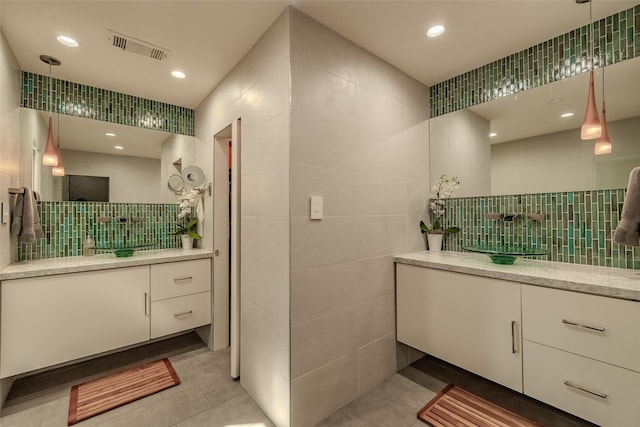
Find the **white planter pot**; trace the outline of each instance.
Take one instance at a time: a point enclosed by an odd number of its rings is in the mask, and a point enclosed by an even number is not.
[[[444,234],[429,234],[428,232],[427,236],[428,246],[428,250],[431,251],[441,251],[442,247],[443,238]]]
[[[192,249],[193,247],[193,239],[191,236],[184,234],[185,235],[181,235],[182,247],[184,249]]]

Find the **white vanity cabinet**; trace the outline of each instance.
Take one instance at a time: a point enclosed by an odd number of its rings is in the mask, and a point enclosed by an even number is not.
[[[211,265],[209,260],[195,260],[155,265],[151,265],[151,339],[204,325],[211,322]]]
[[[603,426],[634,427],[639,425],[640,413],[640,303],[606,297],[526,285],[522,285],[523,334],[524,344],[524,390],[525,394]]]
[[[8,280],[2,282],[1,301],[1,334],[0,377],[6,377],[134,344],[149,339],[149,325],[147,297],[149,290],[149,267],[134,267],[123,269],[67,274],[53,276]]]
[[[14,278],[1,281],[0,348],[0,379],[64,363],[137,344],[211,323],[211,259],[205,258],[108,269],[96,271],[86,271],[26,278]]]
[[[403,264],[396,264],[397,340],[408,345],[522,393],[521,305],[520,286],[500,280]]]

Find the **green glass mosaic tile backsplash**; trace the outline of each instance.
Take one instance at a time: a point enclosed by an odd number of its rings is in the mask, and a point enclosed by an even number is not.
[[[534,46],[442,82],[430,87],[430,116],[435,117],[546,84],[584,73],[592,68],[597,68],[640,56],[640,4],[593,23],[594,53],[594,61],[588,54],[588,42],[591,38],[590,27],[587,25]]]
[[[50,101],[53,105],[53,112],[68,115],[92,119],[114,123],[192,136],[194,135],[194,110],[188,108],[160,102],[99,88],[53,78],[22,71],[22,107],[51,112]],[[50,92],[50,80],[52,88]]]
[[[640,269],[640,249],[612,243],[612,233],[618,224],[626,190],[603,190],[460,198],[447,199],[446,204],[446,226],[458,225],[462,230],[459,234],[445,236],[445,250],[463,251],[462,246],[477,244],[522,245],[544,248],[550,252],[549,260],[579,264],[585,264],[633,269]],[[521,213],[525,215],[529,213],[540,213],[544,215],[543,221],[539,222],[524,218],[509,222],[487,219],[485,213]]]
[[[45,237],[31,244],[18,244],[18,260],[25,260],[51,258],[82,255],[82,243],[88,232],[94,238],[97,247],[124,247],[136,245],[153,244],[149,249],[167,249],[180,247],[180,237],[167,234],[173,230],[173,224],[178,223],[179,206],[174,204],[103,203],[99,202],[39,202],[40,218]],[[112,217],[110,222],[98,222],[98,217]],[[127,219],[126,223],[118,222],[119,217]],[[132,221],[132,218],[141,218],[141,221]]]

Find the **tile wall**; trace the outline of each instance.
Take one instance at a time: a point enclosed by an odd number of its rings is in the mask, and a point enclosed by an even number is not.
[[[594,51],[594,60],[592,65],[587,55],[587,49],[591,35],[588,24],[579,28],[534,46],[442,82],[430,87],[430,117],[435,117],[495,99],[511,95],[517,92],[580,74],[592,67],[596,68],[640,56],[640,4],[593,23]]]
[[[180,211],[178,204],[105,203],[101,202],[39,202],[40,218],[45,237],[31,244],[19,243],[18,248],[18,261],[82,255],[82,243],[88,232],[94,238],[97,247],[126,247],[149,244],[148,249],[160,249],[177,248],[181,246],[180,237],[167,234],[174,230],[173,224],[186,222],[182,219],[178,220],[177,216]],[[98,222],[98,217],[112,217],[110,222]],[[125,218],[127,222],[121,223],[118,218]],[[99,249],[98,253],[107,253]]]
[[[532,246],[544,248],[550,252],[549,259],[553,261],[634,269],[640,269],[640,249],[612,243],[612,234],[618,223],[626,190],[602,190],[481,197],[455,198],[447,200],[446,207],[447,226],[463,224],[461,234],[446,236],[444,248],[448,250],[462,251],[463,246],[477,244],[499,244]],[[484,213],[542,213],[545,219],[541,222],[524,219],[518,219],[512,223],[487,219]]]
[[[22,107],[46,111],[126,125],[186,135],[194,135],[194,110],[187,108],[81,84],[23,71],[21,89]]]

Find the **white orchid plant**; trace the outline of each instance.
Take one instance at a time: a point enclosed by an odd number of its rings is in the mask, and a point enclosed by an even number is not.
[[[431,227],[429,227],[422,221],[420,221],[420,228],[422,233],[435,234],[454,234],[459,232],[461,229],[455,226],[444,228],[445,207],[446,199],[451,198],[460,185],[460,180],[456,177],[448,178],[447,175],[443,175],[432,185],[429,204],[431,215]]]
[[[180,219],[185,218],[189,218],[186,224],[176,224],[177,230],[171,233],[171,235],[178,235],[187,234],[194,239],[198,240],[202,238],[197,232],[198,219],[194,212],[196,206],[201,195],[205,190],[200,188],[193,188],[189,190],[185,189],[180,193],[179,201],[178,203],[181,210],[177,217]]]

